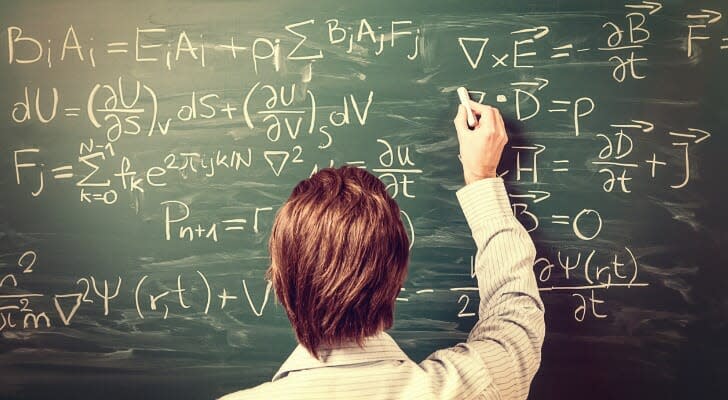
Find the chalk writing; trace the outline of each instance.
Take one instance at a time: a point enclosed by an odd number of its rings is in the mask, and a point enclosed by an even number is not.
[[[438,40],[415,18],[361,18],[293,19],[264,33],[220,32],[182,25],[134,25],[125,27],[121,36],[105,40],[73,20],[61,23],[62,29],[44,31],[12,21],[5,27],[7,66],[23,80],[11,93],[5,121],[14,128],[48,134],[69,125],[79,134],[70,139],[73,151],[66,154],[43,141],[21,141],[1,149],[12,187],[28,200],[29,208],[55,196],[77,200],[84,212],[130,210],[155,233],[147,239],[163,246],[206,244],[218,250],[239,240],[259,246],[285,197],[274,192],[325,167],[346,164],[371,171],[400,204],[412,251],[446,239],[421,208],[434,209],[433,182],[449,179],[443,171],[455,167],[437,156],[453,149],[412,132],[440,129],[434,119],[399,110],[389,87],[369,78],[358,66],[436,69],[433,56]],[[604,320],[610,315],[608,292],[649,288],[651,282],[639,279],[641,253],[619,237],[620,215],[609,202],[649,195],[658,199],[689,190],[702,169],[697,161],[716,128],[688,113],[678,123],[665,123],[658,114],[668,106],[657,101],[652,110],[634,108],[628,113],[611,113],[612,99],[585,85],[575,85],[552,71],[556,68],[593,63],[609,67],[594,70],[618,98],[627,87],[651,79],[652,48],[666,39],[655,26],[666,7],[655,1],[625,3],[607,17],[591,18],[592,36],[575,38],[563,25],[516,22],[501,30],[466,24],[444,35],[453,57],[444,62],[463,73],[451,82],[434,88],[443,94],[443,111],[461,81],[467,81],[471,98],[483,104],[497,104],[515,124],[536,132],[527,136],[513,131],[498,175],[515,186],[509,193],[513,214],[535,238],[550,234],[572,244],[540,253],[533,266],[543,295],[569,294],[574,321]],[[174,315],[226,312],[237,306],[259,319],[271,311],[271,282],[244,275],[219,283],[203,266],[157,277],[154,272],[115,274],[86,273],[74,277],[75,284],[40,292],[21,288],[43,271],[42,249],[13,248],[17,269],[3,270],[0,282],[0,330],[69,326],[91,308],[110,319],[131,297],[138,319],[169,318]],[[728,39],[720,23],[724,11],[695,5],[684,13],[681,56],[701,64],[701,53],[726,54]],[[470,318],[478,315],[476,286],[439,287],[417,279],[404,285],[397,300],[412,308],[421,299],[453,299],[453,318]],[[193,83],[230,64],[240,71],[238,86]],[[226,200],[221,206],[205,203],[234,184],[259,189],[254,196]],[[72,88],[51,73],[71,67],[83,72],[90,83]],[[39,68],[52,74],[48,80],[33,80]],[[439,72],[412,81],[425,86]],[[351,85],[329,87],[329,80],[351,81]],[[473,79],[491,71],[501,74],[491,79]],[[53,308],[41,312],[35,305],[43,300]],[[537,126],[557,126],[555,130],[540,133]],[[579,151],[566,151],[565,142],[575,143]],[[176,76],[173,87],[159,77]],[[474,256],[470,258],[470,280],[474,279]]]

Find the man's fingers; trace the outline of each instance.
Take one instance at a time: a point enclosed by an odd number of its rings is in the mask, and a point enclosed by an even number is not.
[[[458,111],[453,121],[460,141],[463,132],[474,131],[479,131],[484,128],[484,132],[493,133],[502,137],[503,142],[507,142],[508,138],[506,133],[504,121],[498,109],[494,107],[478,103],[471,100],[470,105],[476,117],[476,123],[474,127],[469,127],[467,121],[467,113],[465,108],[462,104],[458,105]]]
[[[462,129],[469,129],[467,123],[467,117],[465,108],[462,104],[458,106],[458,110],[457,114],[454,119],[453,122],[458,133],[459,134]]]
[[[479,103],[472,100],[470,100],[470,106],[476,116],[480,116],[488,112],[491,107],[490,106]]]
[[[491,125],[493,129],[494,132],[498,133],[499,131],[499,126],[500,114],[498,109],[494,107],[490,107],[490,111]]]
[[[502,134],[503,136],[504,141],[507,142],[508,140],[508,136],[507,132],[505,128],[504,121],[501,114],[498,109],[494,108],[495,112],[496,126],[496,130]]]

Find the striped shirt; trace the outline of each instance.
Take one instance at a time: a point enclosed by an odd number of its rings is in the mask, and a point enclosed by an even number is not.
[[[409,359],[389,335],[383,332],[367,339],[362,348],[355,344],[321,350],[321,361],[313,357],[299,344],[270,381],[253,388],[228,394],[221,400],[264,399],[511,399],[527,398],[531,381],[540,364],[540,355],[545,331],[544,310],[532,269],[535,256],[535,248],[528,234],[513,215],[502,178],[490,178],[467,185],[456,192],[459,201],[477,246],[476,269],[480,297],[479,318],[465,342],[435,352],[418,364]]]

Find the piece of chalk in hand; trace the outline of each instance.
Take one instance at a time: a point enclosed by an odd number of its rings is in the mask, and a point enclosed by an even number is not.
[[[472,110],[469,103],[470,99],[467,89],[464,87],[460,87],[456,90],[461,103],[465,107],[467,118],[467,122],[468,126],[472,129],[476,124],[476,120]]]

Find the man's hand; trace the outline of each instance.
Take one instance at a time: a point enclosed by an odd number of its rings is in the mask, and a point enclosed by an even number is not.
[[[470,101],[470,105],[476,118],[476,125],[472,130],[468,127],[465,106],[459,105],[458,112],[454,120],[454,124],[457,132],[460,150],[460,156],[466,185],[482,179],[496,177],[496,169],[499,163],[503,149],[508,140],[502,117],[496,108]]]

